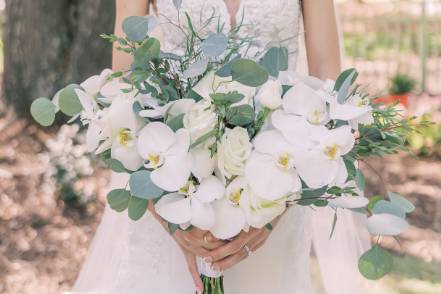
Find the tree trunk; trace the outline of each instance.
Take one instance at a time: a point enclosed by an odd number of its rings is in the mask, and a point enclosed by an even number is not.
[[[4,31],[4,54],[5,58],[4,67],[4,96],[8,104],[13,105],[18,115],[27,117],[29,113],[29,107],[33,100],[39,97],[52,97],[56,91],[70,83],[77,83],[111,65],[111,44],[99,37],[100,33],[112,33],[115,11],[114,0],[6,0],[6,23]]]

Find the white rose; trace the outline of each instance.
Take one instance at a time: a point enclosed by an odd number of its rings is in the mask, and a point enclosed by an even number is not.
[[[282,84],[277,80],[268,80],[260,89],[256,97],[259,102],[265,107],[273,110],[279,108],[282,104],[282,92],[283,94]]]
[[[193,142],[202,136],[214,129],[217,122],[217,117],[213,110],[212,106],[210,101],[205,100],[201,100],[189,108],[189,109],[184,116],[183,121],[184,128],[186,128],[190,133],[191,141]]]
[[[219,143],[217,152],[218,158],[218,167],[221,172],[226,178],[230,179],[234,176],[239,176],[244,174],[245,165],[251,153],[252,147],[248,134],[247,130],[243,128],[239,127],[235,127],[235,128],[226,132],[222,138],[221,142]]]
[[[229,82],[233,79],[230,77],[220,77],[216,75],[214,71],[209,71],[192,89],[192,90],[205,99],[211,101],[211,99],[210,94],[215,93],[220,84],[224,82]]]

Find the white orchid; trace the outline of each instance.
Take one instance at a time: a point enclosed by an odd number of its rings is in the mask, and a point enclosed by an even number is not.
[[[91,97],[96,98],[96,97],[106,83],[108,83],[107,79],[113,73],[111,69],[106,69],[102,71],[100,75],[96,75],[89,78],[82,83],[80,85],[86,94]]]
[[[227,129],[220,142],[218,143],[217,158],[218,167],[224,177],[230,179],[234,176],[240,176],[244,175],[245,166],[246,162],[250,156],[252,148],[247,130],[241,127],[236,127],[233,129]]]
[[[212,206],[210,203],[224,196],[225,189],[223,184],[216,177],[212,176],[204,179],[199,185],[195,185],[193,181],[189,181],[175,193],[169,194],[164,196],[156,203],[155,208],[156,212],[164,219],[171,223],[186,226],[184,225],[190,224],[203,230],[208,230],[215,224],[215,214]]]
[[[140,98],[142,104],[150,109],[143,110],[138,113],[142,117],[152,118],[156,119],[166,117],[171,118],[179,116],[179,115],[187,113],[190,109],[196,102],[192,99],[181,99],[174,101],[168,103],[164,105],[160,105],[159,100],[155,98],[148,95],[145,95]]]
[[[318,125],[322,125],[326,124],[329,120],[329,116],[327,103],[323,96],[317,91],[310,87],[305,83],[299,82],[293,86],[287,92],[284,96],[282,104],[283,108],[286,113],[291,114],[302,116],[306,118],[311,124]]]
[[[257,101],[259,101],[261,105],[272,110],[279,108],[282,104],[282,92],[283,94],[282,86],[281,82],[278,80],[269,80],[260,88],[256,97]]]
[[[297,192],[301,189],[301,182],[295,167],[296,149],[285,139],[280,131],[276,130],[270,130],[262,133],[257,136],[253,143],[255,149],[252,153],[246,165],[245,176],[251,188],[262,198],[272,201],[285,197],[292,193]]]
[[[190,144],[190,137],[188,131],[181,129],[175,133],[170,127],[163,123],[159,122],[152,122],[147,125],[140,131],[138,141],[138,152],[146,162],[145,167],[154,171],[151,174],[151,179],[154,184],[165,191],[173,192],[177,191],[187,183],[191,173],[191,158],[188,152]]]
[[[295,158],[295,165],[300,176],[310,188],[319,188],[337,182],[344,183],[347,177],[347,172],[345,164],[342,157],[351,151],[355,143],[355,139],[350,126],[343,126],[323,133],[320,129],[316,134],[312,134],[312,138],[315,143],[313,147],[305,148],[296,148],[297,154]]]

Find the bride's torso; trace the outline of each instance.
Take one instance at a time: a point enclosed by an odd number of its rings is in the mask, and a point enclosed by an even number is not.
[[[157,12],[163,33],[161,44],[166,51],[175,51],[182,47],[184,41],[184,37],[182,33],[174,24],[180,24],[186,26],[187,21],[182,12],[187,12],[193,21],[196,28],[200,28],[205,21],[214,15],[217,17],[202,31],[207,33],[216,31],[219,19],[220,24],[224,24],[227,31],[230,28],[232,23],[242,24],[240,35],[254,38],[253,45],[260,49],[272,43],[280,44],[288,48],[290,55],[290,69],[295,69],[298,52],[298,43],[300,31],[301,9],[300,0],[234,0],[226,2],[223,0],[182,0],[180,11],[181,15],[178,18],[178,13],[172,0],[157,0],[156,3]],[[235,6],[233,1],[240,1]],[[234,17],[234,11],[238,11]]]

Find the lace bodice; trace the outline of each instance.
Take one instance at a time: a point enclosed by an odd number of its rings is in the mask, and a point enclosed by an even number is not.
[[[280,44],[288,48],[290,55],[290,69],[295,69],[298,49],[298,37],[301,32],[300,26],[301,12],[299,0],[241,0],[240,6],[235,18],[237,23],[244,23],[240,33],[242,36],[253,36],[255,39],[254,45],[260,49],[272,43]],[[180,23],[185,26],[186,22],[185,17],[178,17],[178,13],[171,0],[157,0],[157,10],[163,33],[163,37],[162,44],[166,51],[175,51],[181,48],[184,40],[184,36],[174,24]],[[194,22],[197,29],[201,29],[203,21],[209,18],[214,14],[219,21],[224,24],[227,31],[231,26],[230,19],[230,15],[224,0],[182,0],[181,11],[188,13]],[[209,26],[202,30],[206,33],[216,30],[218,21],[213,21]]]

